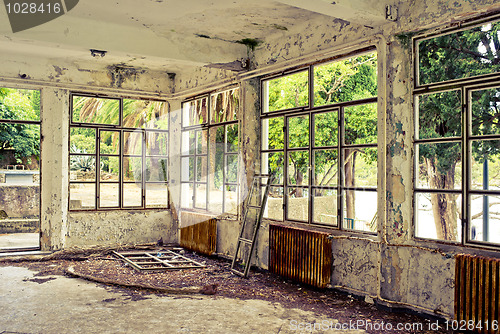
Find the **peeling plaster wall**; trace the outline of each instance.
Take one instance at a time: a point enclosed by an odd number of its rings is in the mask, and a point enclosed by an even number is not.
[[[68,224],[66,238],[66,247],[78,246],[101,245],[129,244],[146,243],[156,243],[161,237],[164,243],[178,243],[178,237],[177,224],[174,220],[171,213],[161,210],[133,211],[117,211],[88,213],[84,212],[70,212],[68,219]]]

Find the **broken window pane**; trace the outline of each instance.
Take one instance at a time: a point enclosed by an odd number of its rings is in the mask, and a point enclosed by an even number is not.
[[[301,72],[270,80],[264,81],[263,86],[264,112],[268,112],[299,107],[304,107],[308,105],[309,94],[308,91],[308,71],[303,71]]]
[[[418,157],[416,186],[419,188],[434,189],[460,189],[461,185],[462,145],[458,142],[450,142],[448,143],[440,143],[420,144],[416,145],[416,156]]]
[[[419,79],[418,84],[423,85],[457,79],[462,79],[480,75],[498,72],[500,68],[497,46],[499,36],[500,22],[496,21],[472,28],[443,35],[424,40],[419,41],[417,46],[419,63]]]
[[[168,199],[168,188],[166,184],[162,183],[146,183],[146,190],[145,194],[146,198],[146,208],[153,208],[160,207],[165,208],[169,206]]]
[[[118,207],[119,205],[119,184],[117,183],[101,183],[100,186],[99,196],[100,202],[99,206],[102,208],[107,207]]]
[[[286,213],[287,219],[307,222],[308,220],[309,197],[308,188],[289,187],[288,190],[287,208]]]
[[[236,120],[239,106],[239,88],[229,90],[212,94],[211,97],[211,123],[217,123],[231,121]]]
[[[144,128],[168,130],[168,105],[166,102],[158,101],[123,99],[123,126],[130,128]]]
[[[314,67],[314,106],[321,106],[341,102],[353,101],[377,96],[377,57],[376,53],[370,53],[368,54],[341,60]]]
[[[329,146],[336,146],[338,143],[338,114],[337,110],[332,112],[314,114],[314,144],[316,147]]]
[[[436,239],[441,240],[456,241],[460,241],[461,230],[460,217],[461,195],[457,193],[415,193],[415,236],[421,238]]]
[[[262,120],[262,149],[266,150],[277,149],[284,149],[284,133],[283,129],[284,125],[284,117],[276,117],[274,118],[267,118]]]
[[[117,99],[101,98],[82,96],[73,96],[72,117],[72,123],[88,123],[95,124],[118,125],[120,124],[120,101]]]
[[[142,188],[140,183],[124,183],[123,186],[123,206],[126,207],[141,207],[142,205]]]
[[[189,126],[202,124],[206,124],[208,120],[207,116],[208,102],[208,97],[204,97],[195,100],[183,103],[182,110],[182,126]]]
[[[70,209],[80,210],[81,209],[95,209],[96,191],[95,192],[96,186],[94,183],[84,184],[86,183],[72,183],[70,186]]]
[[[338,183],[338,153],[337,149],[326,149],[322,150],[314,150],[314,185],[319,186],[336,186]]]
[[[301,115],[303,116],[290,117],[288,120],[288,148],[301,148],[309,146],[309,115]]]
[[[96,153],[95,146],[96,148],[96,130],[91,128],[75,128],[73,126],[70,130],[70,153],[83,153],[92,154]]]
[[[344,142],[348,145],[371,144],[376,144],[377,140],[377,106],[376,102],[371,104],[366,104],[353,106],[344,108],[344,122],[345,126],[344,133]]]
[[[0,91],[2,96],[0,111],[0,120],[11,120],[34,121],[40,121],[40,90],[31,90],[7,88],[0,87]]]
[[[313,194],[312,201],[313,199],[313,222],[316,223],[337,226],[338,222],[337,211],[337,190],[333,189],[321,189],[317,188],[312,190]]]
[[[422,139],[452,137],[461,136],[462,128],[461,95],[460,90],[443,92],[420,96],[416,97],[416,103],[418,115],[418,129],[417,138]]]
[[[376,232],[377,226],[377,191],[344,190],[343,198],[344,200],[344,211],[343,228],[347,229],[371,232]]]
[[[476,241],[485,241],[500,244],[500,195],[470,195],[471,215],[471,222],[469,234],[471,240]]]

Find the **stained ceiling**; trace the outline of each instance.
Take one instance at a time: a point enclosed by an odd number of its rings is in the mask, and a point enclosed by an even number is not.
[[[215,63],[230,63],[246,57],[248,44],[280,39],[312,22],[320,20],[344,20],[356,25],[375,26],[387,23],[385,8],[388,3],[371,0],[280,0],[276,1],[266,0],[187,0],[80,0],[78,4],[64,15],[44,24],[22,31],[13,33],[8,20],[5,7],[0,8],[0,52],[37,55],[53,59],[63,58],[75,62],[98,62],[106,64],[120,64],[172,72],[180,71],[187,66],[202,66]],[[96,60],[90,53],[90,49],[106,50],[106,56]]]

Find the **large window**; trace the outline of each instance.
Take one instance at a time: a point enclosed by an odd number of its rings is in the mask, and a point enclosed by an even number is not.
[[[70,209],[75,210],[134,208],[167,208],[169,205],[167,168],[168,164],[168,105],[165,101],[113,98],[79,95],[72,95],[72,105],[70,131]]]
[[[265,214],[266,218],[338,227],[342,229],[376,232],[377,210],[377,60],[374,51],[349,58],[307,67],[294,73],[268,78],[262,81],[262,148],[261,165],[263,173],[269,173],[274,176]]]
[[[237,184],[239,151],[239,136],[237,116],[239,105],[239,88],[234,88],[185,101],[182,106],[182,138],[181,177],[182,191],[181,206],[185,209],[201,209],[216,214],[228,213],[237,214],[238,206],[238,189]]]
[[[467,25],[461,30],[415,38],[414,44],[418,60],[415,64],[416,81],[415,90],[416,130],[415,135],[415,237],[462,243],[500,244],[500,73],[500,21],[491,21]]]

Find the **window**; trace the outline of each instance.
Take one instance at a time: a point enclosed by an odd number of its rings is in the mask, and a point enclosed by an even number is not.
[[[273,178],[270,195],[264,216],[271,219],[292,221],[336,227],[341,229],[376,232],[377,194],[377,60],[374,51],[345,59],[317,65],[283,76],[267,78],[262,82],[263,108],[261,117],[262,131],[261,166],[262,172],[272,174]]]
[[[418,79],[414,89],[416,118],[415,144],[415,180],[414,184],[415,216],[415,234],[416,238],[435,239],[449,242],[487,245],[500,244],[500,155],[500,42],[500,21],[468,23],[463,30],[415,38],[414,43],[417,56],[415,71]]]
[[[185,209],[201,209],[216,214],[228,213],[237,214],[238,210],[238,187],[239,131],[237,117],[239,106],[239,88],[234,88],[185,101],[182,106],[182,122],[183,126],[182,137],[181,176],[181,206]]]
[[[79,95],[74,94],[71,99],[72,103],[70,130],[70,210],[164,208],[169,207],[168,187],[168,103],[161,101],[114,98]]]

